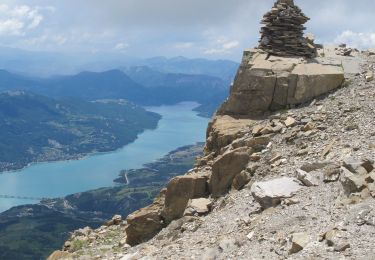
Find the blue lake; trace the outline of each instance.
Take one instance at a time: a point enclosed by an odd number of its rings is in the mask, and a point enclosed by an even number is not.
[[[208,119],[200,117],[193,110],[198,104],[189,102],[185,102],[172,106],[149,107],[147,110],[155,112],[163,116],[159,122],[158,128],[154,130],[148,130],[141,134],[136,141],[114,152],[96,154],[88,156],[79,160],[42,163],[35,164],[18,171],[0,174],[0,195],[9,195],[27,197],[48,198],[61,197],[70,194],[85,191],[102,187],[107,187],[115,185],[113,181],[118,175],[120,170],[140,168],[144,164],[155,160],[163,156],[175,148],[200,142],[205,140],[205,135]],[[36,201],[0,198],[0,212],[7,210],[11,207],[24,204],[37,203]]]

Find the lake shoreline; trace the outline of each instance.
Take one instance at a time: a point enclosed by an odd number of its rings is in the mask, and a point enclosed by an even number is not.
[[[157,114],[161,116],[156,126],[152,128],[145,129],[137,134],[137,135],[134,139],[119,146],[117,146],[105,151],[93,151],[85,153],[70,154],[66,154],[58,156],[54,159],[41,160],[30,162],[26,164],[22,163],[16,164],[9,166],[2,166],[0,163],[0,175],[4,174],[20,172],[26,168],[37,165],[46,163],[61,162],[65,162],[81,160],[86,158],[86,157],[103,155],[109,153],[115,152],[122,149],[128,145],[134,143],[138,139],[140,135],[148,131],[153,131],[157,129],[159,123],[162,118],[161,114]],[[197,105],[191,110],[197,113],[197,116],[206,119],[211,118],[197,110],[201,105],[198,102]],[[190,103],[187,101],[185,102],[181,102],[177,104],[172,104],[175,105],[186,103]],[[152,112],[147,109],[151,107],[144,107],[147,111]]]
[[[148,131],[152,131],[156,130],[158,126],[155,126],[157,127],[146,129],[145,129],[137,134],[137,137],[133,140],[125,144],[107,151],[94,151],[86,153],[80,153],[72,155],[61,155],[63,156],[56,158],[58,159],[54,159],[48,160],[50,159],[31,162],[26,165],[24,165],[14,166],[14,169],[9,169],[3,170],[1,166],[0,167],[0,175],[5,174],[12,173],[16,173],[21,171],[29,167],[37,165],[58,162],[64,162],[77,161],[90,157],[104,155],[106,154],[115,152],[124,148],[129,145],[133,143],[138,139],[140,135]]]
[[[60,198],[70,194],[78,193],[103,187],[114,187],[119,184],[114,182],[122,169],[140,169],[144,164],[155,161],[171,151],[183,146],[204,141],[206,137],[204,133],[209,119],[200,117],[192,110],[199,105],[196,103],[189,102],[172,106],[150,107],[146,109],[163,116],[154,130],[146,130],[139,134],[137,139],[130,143],[113,151],[67,156],[68,160],[36,162],[17,170],[4,172],[0,176],[0,194],[21,197],[44,198]],[[0,209],[4,211],[18,205],[29,204],[29,201],[14,200],[3,198],[1,202]]]

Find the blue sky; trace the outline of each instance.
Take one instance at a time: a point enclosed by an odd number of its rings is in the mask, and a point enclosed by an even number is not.
[[[41,51],[104,53],[109,52],[141,57],[162,56],[173,56],[202,57],[215,59],[224,58],[238,60],[244,48],[255,46],[259,36],[260,20],[263,14],[272,7],[274,0],[132,0],[2,0],[0,4],[0,45],[30,50]],[[375,0],[359,0],[354,2],[350,0],[294,0],[311,19],[307,25],[307,31],[314,33],[319,42],[330,44],[344,42],[360,48],[375,47],[375,25],[374,20]]]

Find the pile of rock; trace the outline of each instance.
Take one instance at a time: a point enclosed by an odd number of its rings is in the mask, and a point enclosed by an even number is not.
[[[336,55],[345,56],[351,56],[352,52],[359,51],[357,50],[349,47],[348,48],[346,44],[340,44],[336,49],[335,47],[335,51]]]
[[[371,196],[375,198],[375,172],[374,161],[367,159],[359,160],[349,157],[344,160],[343,165],[341,168],[341,172],[340,181],[343,187],[344,192],[351,200],[350,202],[352,203],[359,199],[365,199]]]
[[[303,35],[303,30],[306,29],[303,25],[309,20],[301,10],[301,9],[294,4],[293,0],[278,0],[275,4],[271,11],[264,15],[262,22],[265,26],[261,30],[261,38],[259,48],[271,54],[279,56],[295,56],[314,57],[316,54],[316,47],[308,41]]]

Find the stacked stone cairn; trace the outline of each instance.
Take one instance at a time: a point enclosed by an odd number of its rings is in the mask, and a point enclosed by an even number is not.
[[[295,5],[293,0],[278,0],[274,5],[271,11],[265,14],[261,23],[265,25],[261,30],[261,36],[259,48],[273,55],[285,57],[296,56],[301,56],[309,58],[316,56],[316,49],[314,44],[304,37],[303,31],[306,29],[303,25],[309,20],[297,5]]]

